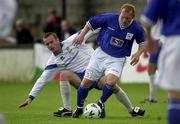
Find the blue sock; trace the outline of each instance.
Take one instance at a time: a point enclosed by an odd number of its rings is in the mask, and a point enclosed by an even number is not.
[[[103,102],[104,103],[105,103],[107,99],[111,96],[115,87],[113,86],[115,85],[110,85],[106,83],[103,88],[102,91],[102,95],[98,103],[102,109]]]
[[[80,85],[79,89],[78,87],[77,98],[77,108],[82,109],[82,108],[84,104],[84,102],[88,94],[89,88],[87,88],[82,85]]]
[[[169,103],[168,108],[168,124],[180,124],[180,100],[176,100],[170,99],[168,105]]]

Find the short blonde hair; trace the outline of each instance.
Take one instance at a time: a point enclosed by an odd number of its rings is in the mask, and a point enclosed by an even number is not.
[[[124,8],[125,9],[128,11],[132,11],[132,14],[134,18],[135,16],[135,6],[131,4],[127,3],[125,5],[124,3],[121,7],[121,12]]]
[[[43,35],[43,39],[45,39],[51,35],[56,39],[58,39],[58,37],[56,33],[52,32],[48,32]]]

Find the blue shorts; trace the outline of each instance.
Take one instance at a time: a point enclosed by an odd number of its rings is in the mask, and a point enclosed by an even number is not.
[[[96,81],[94,81],[92,85],[89,89],[90,90],[94,88],[98,90],[102,90],[98,87],[98,82]],[[76,73],[81,80],[82,82],[85,72],[86,71],[79,73],[75,72],[75,75]]]
[[[82,82],[85,72],[85,71],[80,73],[74,72],[74,73],[78,75],[78,76],[81,80]]]
[[[149,63],[153,64],[157,64],[159,55],[160,53],[161,47],[158,47],[158,49],[156,53],[150,54]]]

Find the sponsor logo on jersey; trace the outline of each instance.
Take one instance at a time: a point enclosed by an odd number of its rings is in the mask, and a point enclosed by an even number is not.
[[[111,37],[110,44],[114,46],[121,47],[123,46],[124,42],[123,40],[113,37]]]
[[[126,37],[125,39],[129,40],[133,40],[132,39],[134,35],[135,34],[129,33],[128,34],[127,32]]]

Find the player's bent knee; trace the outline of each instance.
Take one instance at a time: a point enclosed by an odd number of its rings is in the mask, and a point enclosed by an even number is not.
[[[168,95],[170,99],[173,99],[180,100],[180,91],[170,90],[172,91],[168,91]]]
[[[113,93],[116,93],[120,91],[122,89],[120,87],[116,85],[114,89]]]
[[[68,80],[71,74],[69,73],[71,72],[65,71],[63,73],[62,71],[60,75],[61,79],[62,80]]]
[[[82,85],[88,88],[92,86],[93,81],[92,81],[88,79],[84,78],[81,83],[81,85]]]
[[[115,85],[118,80],[114,79],[110,79],[106,81],[109,85]]]
[[[113,85],[117,84],[115,83],[120,79],[118,77],[112,74],[108,74],[110,75],[107,75],[107,79],[106,79],[108,84]]]

